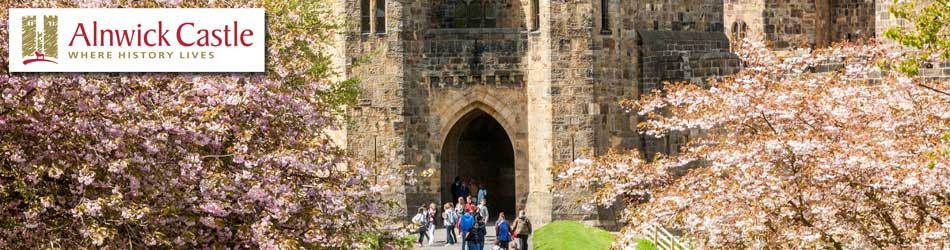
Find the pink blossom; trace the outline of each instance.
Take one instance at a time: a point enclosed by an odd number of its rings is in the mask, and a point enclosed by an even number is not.
[[[0,37],[9,38],[8,9],[31,7],[55,8],[100,7],[144,8],[188,6],[214,8],[253,7],[266,8],[268,23],[267,72],[259,74],[13,74],[0,67],[0,162],[6,163],[0,172],[0,196],[19,198],[0,199],[0,218],[4,218],[4,230],[0,230],[0,249],[36,249],[54,246],[65,249],[139,249],[160,248],[193,249],[250,248],[278,249],[299,247],[304,242],[316,249],[348,249],[365,243],[361,237],[338,237],[389,232],[379,230],[389,204],[379,199],[385,184],[373,183],[372,173],[383,173],[385,182],[395,182],[401,174],[383,167],[367,166],[343,155],[326,134],[326,128],[342,126],[332,103],[319,96],[324,91],[331,91],[338,72],[315,74],[306,70],[331,63],[327,59],[304,56],[295,51],[323,48],[337,32],[333,19],[322,19],[325,10],[315,2],[259,1],[246,2],[177,0],[163,2],[143,1],[85,1],[47,0],[39,1],[12,1],[0,8]],[[8,41],[0,38],[0,64],[9,64]],[[353,171],[329,171],[336,164]],[[309,25],[288,25],[303,21]]]
[[[707,81],[704,87],[688,83],[672,83],[640,100],[623,101],[629,110],[647,117],[639,126],[644,134],[655,136],[678,136],[688,132],[690,140],[677,154],[661,155],[654,161],[642,161],[639,152],[613,152],[593,158],[585,158],[553,169],[559,180],[555,188],[595,188],[584,204],[588,208],[612,205],[618,198],[624,205],[623,220],[626,224],[616,245],[621,248],[635,244],[635,239],[655,225],[679,229],[700,248],[726,249],[753,248],[799,249],[828,248],[857,249],[942,249],[950,244],[950,206],[945,200],[950,191],[950,118],[944,114],[950,110],[950,97],[945,94],[950,88],[947,81],[908,77],[877,66],[880,60],[896,61],[893,51],[902,49],[872,42],[865,44],[843,44],[828,49],[794,51],[784,57],[777,56],[760,42],[749,42],[738,52],[748,66],[736,75]],[[807,69],[828,62],[845,65],[842,71],[808,73]]]

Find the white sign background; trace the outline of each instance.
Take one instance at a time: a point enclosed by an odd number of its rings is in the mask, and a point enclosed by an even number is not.
[[[264,72],[265,62],[265,15],[263,9],[255,8],[244,9],[9,9],[9,67],[11,72]],[[87,47],[82,37],[77,37],[74,46],[68,46],[76,31],[77,23],[83,23],[87,38],[92,42],[93,28],[93,21],[97,22],[98,29],[127,30],[145,30],[157,28],[158,22],[162,20],[162,29],[170,30],[165,37],[172,46],[107,46],[95,46]],[[26,57],[22,56],[22,16],[37,16],[36,29],[42,30],[44,16],[51,15],[58,16],[58,57],[52,60],[57,63],[43,62],[33,62],[25,65],[23,60],[35,58],[31,55]],[[182,23],[193,22],[195,27],[187,26],[182,30],[183,37],[192,41],[198,38],[197,29],[222,29],[226,26],[231,27],[236,20],[239,30],[230,30],[229,39],[233,39],[233,32],[249,29],[254,33],[245,41],[254,43],[250,46],[186,47],[179,44],[177,38],[177,29]],[[172,52],[171,58],[119,59],[119,52]],[[91,59],[69,58],[69,52],[93,52],[112,52],[112,58]],[[190,56],[193,52],[214,52],[214,59],[182,58]],[[149,42],[154,42],[154,34]]]

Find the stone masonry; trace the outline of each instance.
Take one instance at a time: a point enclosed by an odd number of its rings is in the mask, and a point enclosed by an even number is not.
[[[366,161],[413,166],[417,173],[429,170],[435,174],[421,177],[418,182],[395,191],[407,209],[431,202],[450,202],[448,188],[455,176],[469,175],[492,187],[501,211],[525,210],[538,225],[560,219],[580,220],[608,228],[616,226],[616,210],[604,208],[586,212],[574,201],[588,189],[555,194],[549,189],[555,178],[549,171],[554,164],[565,164],[583,155],[602,154],[610,150],[640,149],[648,157],[658,153],[676,153],[689,135],[674,135],[664,139],[639,135],[636,125],[641,118],[624,111],[617,102],[659,89],[664,81],[687,81],[699,83],[708,78],[735,73],[741,65],[730,49],[731,40],[747,36],[761,36],[774,47],[823,46],[838,41],[879,36],[883,25],[893,25],[874,0],[779,1],[775,0],[644,0],[640,1],[600,0],[346,0],[341,8],[348,24],[342,43],[346,77],[360,77],[364,91],[357,106],[350,108],[352,122],[345,135],[348,151]],[[487,153],[506,155],[483,161]],[[509,189],[514,195],[499,195]]]

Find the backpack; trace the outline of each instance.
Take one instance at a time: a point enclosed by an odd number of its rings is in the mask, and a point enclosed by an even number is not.
[[[530,222],[530,221],[525,218],[519,218],[519,219],[515,221],[515,228],[514,226],[515,232],[519,235],[530,235],[532,232],[532,226]]]
[[[450,210],[452,209],[448,210],[447,209],[446,214],[447,214],[445,222],[444,221],[445,226],[453,226],[458,220],[457,215],[454,210]]]
[[[468,232],[466,235],[464,240],[466,241],[477,242],[479,237],[478,238],[478,233],[475,227],[472,227]]]
[[[420,226],[425,226],[425,225],[427,222],[425,217],[426,216],[421,213],[417,213],[412,219],[412,222]]]
[[[496,226],[496,230],[497,238],[500,241],[511,241],[511,234],[509,225],[507,221],[502,221],[501,223]]]
[[[487,222],[490,215],[487,206],[478,206],[477,213],[478,214],[482,217],[484,222]]]

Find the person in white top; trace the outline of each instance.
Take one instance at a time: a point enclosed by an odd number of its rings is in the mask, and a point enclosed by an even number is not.
[[[481,201],[478,207],[478,214],[482,216],[483,220],[482,222],[486,223],[487,224],[489,220],[489,211],[487,205],[487,200],[481,200]]]
[[[434,203],[430,203],[429,208],[427,211],[428,221],[427,236],[428,234],[428,245],[432,245],[434,241],[435,235],[435,219],[437,215],[437,211],[436,204]]]
[[[418,212],[412,219],[412,223],[417,226],[418,240],[418,245],[422,247],[424,239],[427,235],[426,233],[427,225],[427,212],[424,206],[418,208]]]

